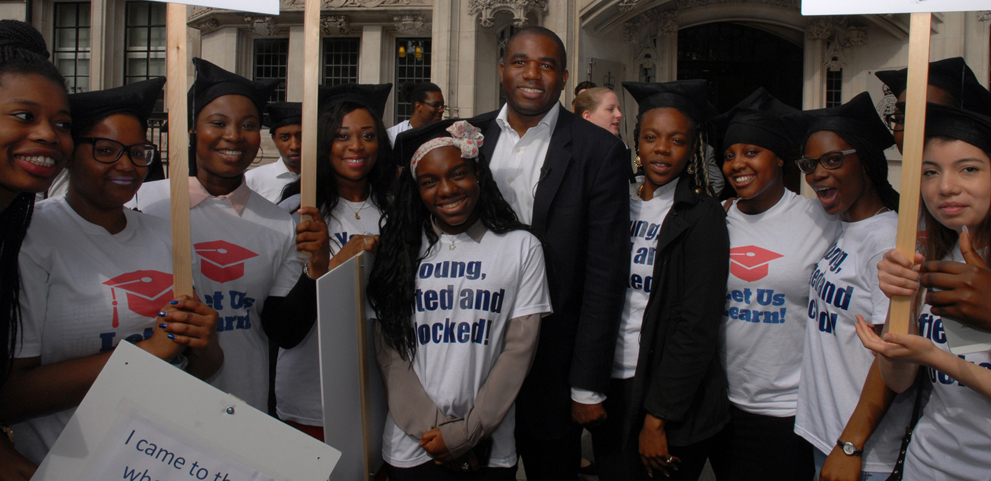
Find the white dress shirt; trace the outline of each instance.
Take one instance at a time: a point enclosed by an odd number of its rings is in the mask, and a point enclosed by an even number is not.
[[[507,201],[514,210],[522,223],[531,224],[534,197],[549,144],[559,116],[560,104],[555,104],[539,122],[536,126],[529,128],[522,137],[509,125],[507,114],[507,107],[503,106],[496,119],[501,132],[490,161],[490,169],[498,187]]]
[[[281,156],[278,161],[249,170],[245,175],[245,181],[248,187],[266,199],[273,203],[278,204],[281,199],[282,193],[285,186],[293,182],[299,178],[299,175],[289,170]]]

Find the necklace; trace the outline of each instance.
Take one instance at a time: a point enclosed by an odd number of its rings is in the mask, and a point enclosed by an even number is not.
[[[366,198],[363,202],[362,200],[360,207],[356,210],[352,207],[350,206],[351,202],[345,200],[344,203],[354,214],[355,219],[361,219],[359,212],[365,208],[368,199]]]
[[[449,249],[452,250],[456,249],[456,236],[452,236],[445,234],[441,234],[442,237],[449,240],[450,242]]]
[[[872,217],[877,215],[883,212],[888,210],[888,208],[884,206],[883,206],[876,212],[870,217]]]

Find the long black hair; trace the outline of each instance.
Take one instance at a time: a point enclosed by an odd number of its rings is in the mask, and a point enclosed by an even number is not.
[[[0,386],[4,383],[9,374],[11,361],[15,354],[17,336],[20,324],[20,313],[19,298],[20,284],[18,264],[18,255],[32,215],[35,194],[25,192],[18,195],[11,204],[0,212],[0,337]],[[0,20],[0,89],[3,89],[3,78],[8,74],[37,74],[65,88],[65,80],[54,65],[47,60],[49,53],[43,38],[39,32],[29,24],[13,20]]]
[[[399,352],[402,358],[412,361],[415,355],[417,344],[413,323],[415,296],[415,279],[420,263],[438,239],[431,225],[431,217],[420,195],[418,185],[409,168],[405,168],[399,178],[394,200],[380,220],[380,240],[376,260],[372,269],[366,293],[380,325],[385,342]],[[480,190],[478,202],[475,207],[480,221],[491,231],[500,234],[513,230],[526,229],[502,195],[494,181],[486,160],[481,155],[476,159],[465,159],[474,171]],[[429,243],[426,249],[422,249],[422,237],[425,232]]]
[[[332,164],[329,160],[336,137],[345,116],[358,109],[365,109],[374,120],[378,146],[376,161],[367,178],[371,191],[371,199],[380,210],[384,210],[389,203],[390,190],[395,178],[395,169],[390,160],[391,154],[391,145],[383,121],[368,106],[356,101],[343,101],[333,105],[320,115],[318,123],[317,170],[316,203],[322,214],[327,218],[339,202],[338,186]],[[282,196],[283,200],[300,192],[300,179],[285,186]]]

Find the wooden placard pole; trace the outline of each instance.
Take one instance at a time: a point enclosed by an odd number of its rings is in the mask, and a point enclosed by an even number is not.
[[[187,73],[186,4],[169,3],[167,7],[167,74],[166,91],[167,97],[169,134],[168,139],[171,219],[174,285],[172,290],[176,296],[185,295],[193,296],[192,277],[192,253],[189,216],[188,151],[189,144],[186,95]]]
[[[921,166],[924,143],[931,23],[932,13],[912,13],[909,36],[909,55],[907,80],[902,169],[896,249],[910,260],[915,258],[920,201]],[[912,298],[897,296],[891,299],[888,323],[889,332],[902,334],[907,333],[912,309]]]
[[[306,0],[304,15],[304,69],[302,111],[302,123],[301,168],[300,172],[301,206],[316,206],[316,193],[317,131],[319,75],[319,61],[320,19],[321,0]],[[309,252],[303,251],[303,257],[309,257]]]

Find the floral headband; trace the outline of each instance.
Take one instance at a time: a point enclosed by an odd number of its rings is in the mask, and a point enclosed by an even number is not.
[[[415,179],[416,173],[416,169],[419,163],[426,154],[439,147],[450,146],[458,147],[461,151],[461,158],[476,158],[479,154],[479,147],[483,145],[484,137],[481,133],[480,129],[463,120],[454,123],[445,130],[453,136],[435,138],[428,141],[423,144],[417,149],[412,158],[410,163],[411,173]]]

